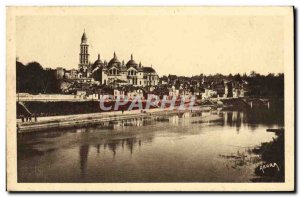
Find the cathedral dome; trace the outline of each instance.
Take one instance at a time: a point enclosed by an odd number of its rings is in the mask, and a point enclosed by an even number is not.
[[[118,66],[122,65],[121,64],[119,60],[118,60],[116,55],[114,51],[114,57],[109,61],[108,66],[114,66],[112,65]]]
[[[94,66],[96,63],[96,65],[100,65],[104,63],[100,60],[98,59],[94,62]]]
[[[96,67],[100,67],[103,66],[103,63],[100,58],[100,54],[98,54],[98,58],[94,63],[92,67],[93,71]]]
[[[133,60],[133,56],[131,53],[131,59],[127,62],[126,67],[129,68],[131,66],[136,67],[139,65]]]

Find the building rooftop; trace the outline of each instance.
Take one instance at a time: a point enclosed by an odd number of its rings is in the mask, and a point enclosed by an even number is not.
[[[143,67],[143,72],[147,73],[151,73],[156,72],[152,67]]]
[[[133,55],[131,53],[131,59],[127,62],[126,67],[128,68],[132,66],[135,67],[139,66],[138,65],[133,59]]]
[[[85,31],[84,32],[81,38],[81,42],[83,43],[87,43],[87,37]]]
[[[115,51],[114,53],[114,57],[109,61],[108,65],[109,67],[114,65],[119,66],[121,65],[120,61],[118,60]]]

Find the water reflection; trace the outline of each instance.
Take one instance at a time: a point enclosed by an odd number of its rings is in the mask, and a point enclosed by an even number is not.
[[[254,131],[257,127],[257,126],[261,124],[266,126],[273,127],[277,125],[283,126],[283,114],[281,113],[275,113],[274,115],[274,112],[269,110],[259,110],[261,111],[255,110],[253,110],[248,112],[234,111],[224,111],[219,114],[223,117],[223,124],[224,126],[228,126],[235,127],[237,131],[238,132],[239,132],[241,127],[246,126],[250,128],[250,129]]]
[[[111,121],[90,127],[67,129],[44,132],[22,135],[18,135],[18,179],[22,182],[65,182],[116,182],[163,181],[201,181],[205,182],[222,181],[249,181],[253,177],[254,171],[252,159],[244,157],[244,152],[248,152],[249,147],[257,146],[264,142],[271,141],[274,135],[265,131],[269,127],[281,125],[283,123],[277,118],[272,118],[277,115],[264,111],[262,115],[255,111],[250,112],[234,111],[220,111],[188,112],[164,117],[138,118],[116,121]],[[229,157],[231,164],[226,161]],[[264,122],[259,118],[264,117]],[[246,164],[244,169],[241,164]],[[36,173],[39,171],[43,172],[43,174]],[[234,160],[230,157],[239,158]],[[59,159],[63,157],[63,161]]]
[[[130,137],[132,138],[120,139],[115,139],[103,142],[104,143],[99,143],[91,147],[97,148],[96,149],[97,155],[101,157],[101,153],[104,154],[107,149],[111,152],[113,159],[117,155],[118,151],[122,154],[122,153],[125,149],[130,152],[131,156],[133,154],[135,149],[138,147],[140,151],[142,144],[142,139],[138,139],[137,137]],[[91,146],[87,144],[84,144],[79,147],[79,157],[80,167],[81,177],[84,178],[86,174],[89,154],[90,148]],[[144,143],[151,143],[153,139],[154,138],[150,136],[150,137],[143,138]],[[99,151],[103,148],[103,152]],[[121,153],[120,151],[121,149],[122,151]]]
[[[89,149],[89,145],[81,145],[79,151],[80,160],[80,164],[81,176],[84,177],[87,166],[88,157]]]

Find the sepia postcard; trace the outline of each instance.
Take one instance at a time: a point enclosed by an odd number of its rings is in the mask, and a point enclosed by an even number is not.
[[[294,7],[24,7],[7,7],[6,13],[7,27],[6,41],[7,51],[7,105],[7,191],[13,191],[188,191],[237,191],[294,191],[295,187],[294,66]]]

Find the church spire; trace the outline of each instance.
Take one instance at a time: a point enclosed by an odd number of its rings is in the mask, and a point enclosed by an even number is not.
[[[131,60],[133,60],[133,54],[131,54]]]
[[[98,60],[100,60],[100,54],[98,54]]]
[[[81,43],[86,43],[87,41],[87,35],[86,37],[85,28],[81,38]]]
[[[117,57],[115,51],[114,53],[114,57],[116,60]]]

